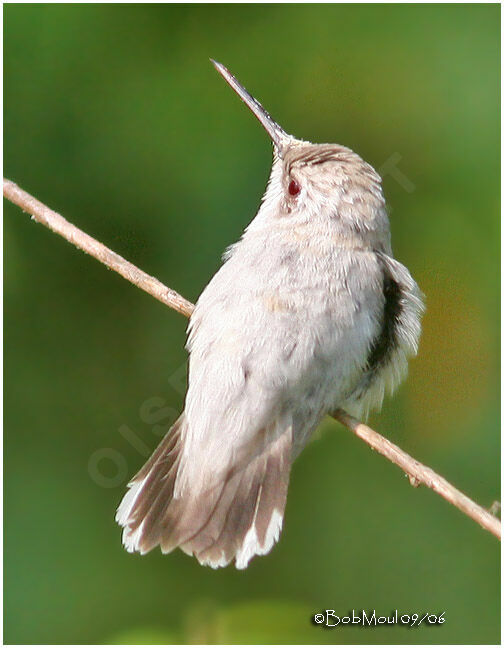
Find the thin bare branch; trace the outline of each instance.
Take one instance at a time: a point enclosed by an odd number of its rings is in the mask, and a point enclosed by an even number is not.
[[[195,306],[156,279],[141,270],[72,224],[9,180],[4,179],[3,192],[5,197],[31,215],[34,220],[44,225],[125,278],[169,307],[189,318]],[[499,519],[470,499],[433,470],[419,462],[381,435],[342,410],[337,410],[332,416],[369,446],[381,454],[404,471],[408,476],[411,484],[416,487],[423,484],[435,492],[491,533],[500,539],[501,535],[501,523]]]
[[[169,307],[189,318],[194,307],[190,302],[155,278],[147,274],[69,222],[62,216],[51,209],[17,186],[14,182],[3,179],[3,195],[26,212],[30,214],[35,221],[44,225],[67,240],[81,250],[91,255],[110,269],[114,270],[127,280],[151,295]]]
[[[380,434],[342,410],[338,410],[331,415],[372,448],[381,454],[403,470],[407,475],[412,486],[416,487],[423,484],[431,489],[490,532],[500,539],[501,535],[501,521],[485,509],[481,507],[430,468],[422,464],[416,460]]]

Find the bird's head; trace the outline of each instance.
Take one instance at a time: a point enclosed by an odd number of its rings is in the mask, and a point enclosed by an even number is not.
[[[212,60],[214,66],[262,124],[273,143],[274,157],[270,179],[257,220],[260,226],[272,218],[285,220],[295,226],[307,224],[326,231],[328,235],[339,238],[343,245],[370,247],[385,251],[390,247],[389,225],[381,185],[381,179],[374,169],[352,150],[337,144],[315,144],[298,139],[286,133],[261,105],[237,80],[223,65]]]

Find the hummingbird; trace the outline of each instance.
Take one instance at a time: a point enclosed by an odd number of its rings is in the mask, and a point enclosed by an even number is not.
[[[245,569],[254,556],[269,553],[282,530],[291,466],[325,416],[339,409],[361,418],[380,406],[386,393],[392,393],[406,374],[408,358],[417,354],[424,297],[406,267],[393,258],[389,222],[379,174],[355,152],[339,144],[314,144],[288,135],[220,62],[211,62],[263,126],[273,143],[273,161],[268,184],[258,212],[239,240],[224,252],[223,264],[200,295],[188,324],[189,371],[184,411],[130,484],[115,517],[123,529],[123,544],[128,551],[144,554],[158,546],[166,554],[178,547],[204,565],[217,568],[234,562],[237,569]]]

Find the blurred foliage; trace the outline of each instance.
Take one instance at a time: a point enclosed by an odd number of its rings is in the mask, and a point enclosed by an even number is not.
[[[4,10],[4,171],[8,177],[133,262],[194,301],[219,265],[221,251],[236,239],[255,212],[269,171],[271,150],[265,134],[207,62],[210,56],[226,63],[290,133],[314,141],[337,141],[352,148],[379,169],[393,157],[407,182],[383,171],[396,256],[408,266],[428,297],[420,357],[412,363],[408,382],[371,423],[486,507],[499,497],[499,260],[500,6],[495,4],[199,5],[5,5]],[[204,569],[184,554],[132,556],[123,551],[113,514],[128,480],[183,405],[186,321],[5,204],[4,208],[5,390],[4,583],[5,643],[169,643],[173,642],[314,643],[497,643],[499,639],[499,543],[427,489],[412,489],[401,473],[332,421],[324,424],[324,434],[307,448],[294,466],[283,535],[277,548],[244,571]],[[440,627],[320,630],[310,624],[310,614],[326,608],[445,613],[446,622]]]
[[[310,622],[313,614],[309,606],[275,601],[265,601],[233,605],[229,605],[226,609],[220,610],[210,600],[195,604],[184,617],[177,635],[146,628],[120,634],[105,643],[120,644],[136,644],[140,643],[159,644],[181,643],[194,644],[287,644],[322,643],[330,637]]]

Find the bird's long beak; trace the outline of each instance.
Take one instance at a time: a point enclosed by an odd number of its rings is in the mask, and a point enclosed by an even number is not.
[[[258,119],[272,140],[278,155],[281,158],[288,142],[292,140],[292,136],[288,135],[272,118],[259,102],[243,87],[224,65],[212,59],[210,59],[217,70],[224,78],[232,88]]]

